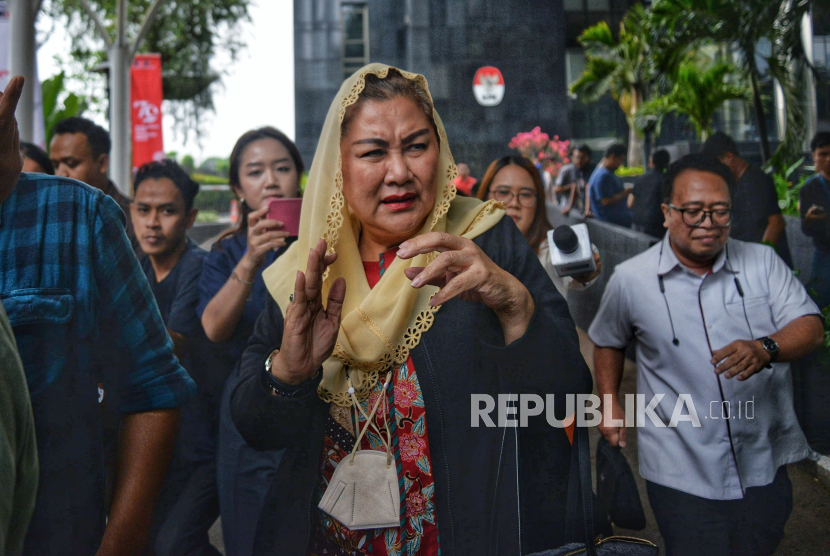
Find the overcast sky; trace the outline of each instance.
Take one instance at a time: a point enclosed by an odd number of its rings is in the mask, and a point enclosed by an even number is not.
[[[190,154],[199,162],[210,156],[228,157],[238,136],[248,130],[265,125],[276,126],[293,139],[295,135],[294,100],[293,2],[286,0],[252,0],[250,8],[251,22],[242,26],[242,32],[248,48],[240,54],[238,61],[230,66],[221,86],[216,88],[214,94],[215,114],[208,114],[209,121],[203,126],[204,132],[201,150],[192,138],[186,145],[173,139],[171,117],[164,120],[164,151],[177,151],[179,155]],[[42,81],[59,72],[54,60],[55,54],[68,51],[69,43],[67,35],[56,28],[38,52],[39,76]]]

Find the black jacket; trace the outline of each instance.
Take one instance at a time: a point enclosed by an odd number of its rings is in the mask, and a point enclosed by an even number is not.
[[[830,250],[830,218],[807,223],[804,219],[807,212],[814,204],[823,207],[826,211],[830,212],[830,197],[824,187],[822,180],[822,176],[817,174],[805,182],[800,192],[800,204],[801,226],[802,232],[813,239],[814,244],[816,248],[826,252]]]
[[[436,314],[435,322],[411,354],[424,397],[436,493],[436,510],[442,555],[511,555],[533,552],[564,544],[564,525],[570,446],[563,429],[548,426],[543,415],[531,419],[528,428],[507,428],[471,427],[471,394],[522,394],[555,395],[558,419],[564,418],[564,394],[591,393],[592,379],[579,349],[578,338],[567,306],[511,219],[506,217],[498,225],[474,240],[495,262],[521,280],[533,295],[536,308],[526,335],[505,347],[500,325],[494,312],[482,304],[458,300],[449,301]],[[265,359],[282,337],[283,318],[279,307],[270,298],[241,361],[241,381],[232,395],[232,417],[241,434],[250,445],[259,450],[287,449],[260,518],[254,554],[304,556],[317,510],[313,498],[328,406],[313,392],[297,399],[269,395],[261,381]],[[496,410],[490,416],[497,423]]]
[[[663,171],[651,169],[636,179],[633,191],[634,198],[633,217],[633,224],[641,227],[644,232],[661,239],[667,230],[663,227],[664,218],[661,206],[663,199],[663,184],[665,180]]]

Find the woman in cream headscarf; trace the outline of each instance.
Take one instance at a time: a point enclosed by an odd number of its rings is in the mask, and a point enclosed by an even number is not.
[[[591,392],[591,382],[567,308],[513,222],[498,203],[456,197],[452,180],[458,175],[440,118],[434,111],[424,77],[372,63],[345,81],[327,116],[305,192],[298,241],[263,274],[271,295],[241,363],[241,382],[231,398],[234,421],[247,442],[258,449],[288,448],[262,515],[259,520],[255,554],[439,554],[519,554],[562,544],[570,444],[564,431],[536,417],[520,430],[492,427],[497,412],[474,396],[508,394],[556,394],[558,407],[566,393]],[[386,471],[369,468],[346,480],[344,460],[373,451],[386,452]],[[335,505],[349,498],[348,513]],[[383,515],[384,505],[393,507],[393,516]]]

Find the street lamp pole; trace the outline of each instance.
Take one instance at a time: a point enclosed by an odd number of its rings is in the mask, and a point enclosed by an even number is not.
[[[116,40],[112,40],[105,26],[87,0],[77,0],[92,20],[98,33],[105,42],[108,54],[109,68],[108,74],[110,95],[110,134],[112,143],[109,174],[111,178],[121,192],[127,195],[131,195],[132,150],[130,116],[131,110],[130,101],[131,87],[130,72],[133,59],[148,31],[160,7],[164,0],[155,0],[146,13],[137,37],[132,43],[126,37],[127,14],[128,0],[117,0],[116,15]]]
[[[116,40],[110,45],[108,55],[110,66],[109,76],[110,84],[110,130],[112,145],[110,157],[110,177],[122,193],[130,196],[132,161],[130,115],[130,70],[132,59],[130,52],[131,46],[125,37],[127,0],[118,0],[116,15],[117,20],[116,31]]]
[[[29,141],[34,140],[34,133],[35,89],[38,85],[35,60],[36,52],[35,19],[41,4],[41,0],[10,0],[11,33],[10,50],[10,67],[11,75],[22,75],[25,79],[25,85],[17,107],[19,132],[22,140]]]

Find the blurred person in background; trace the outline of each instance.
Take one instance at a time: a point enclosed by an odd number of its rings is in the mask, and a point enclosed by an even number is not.
[[[593,213],[598,220],[616,224],[625,227],[631,227],[631,212],[627,206],[627,199],[633,188],[625,187],[620,179],[615,173],[618,168],[624,164],[627,150],[625,146],[620,144],[615,144],[608,147],[600,164],[591,175],[588,186],[588,195],[590,199],[589,211]]]
[[[46,152],[35,144],[26,142],[20,142],[20,148],[24,163],[22,172],[40,173],[54,175],[54,168]]]
[[[772,177],[740,156],[735,141],[728,135],[722,132],[716,132],[705,141],[702,150],[703,154],[715,157],[729,168],[735,179],[735,184],[731,191],[733,207],[733,220],[729,237],[743,241],[767,244],[775,248],[781,258],[792,268],[792,261],[785,230],[786,224],[778,203],[778,196]]]
[[[575,208],[583,212],[585,205],[585,188],[596,166],[592,161],[592,149],[586,144],[582,144],[573,149],[571,156],[572,162],[562,166],[556,179],[553,191],[562,207],[561,213],[565,215]]]
[[[178,362],[148,283],[126,236],[124,214],[109,196],[81,182],[56,176],[19,173],[22,161],[15,131],[13,140],[0,141],[0,188],[6,198],[0,206],[0,298],[12,326],[31,397],[40,466],[37,500],[24,545],[25,555],[108,556],[136,556],[144,551],[155,504],[171,459],[179,421],[179,409],[192,395],[196,386]],[[115,478],[111,507],[106,509],[102,415],[98,395],[98,383],[116,395],[120,423]],[[12,78],[4,95],[15,100],[0,109],[0,129],[7,130],[23,85],[22,78]],[[109,348],[119,356],[102,362],[100,354]],[[8,160],[16,161],[16,170],[10,173]]]
[[[282,223],[267,218],[269,198],[292,198],[300,196],[300,179],[305,167],[296,145],[279,130],[268,126],[242,134],[234,146],[230,158],[230,184],[241,205],[240,225],[226,233],[214,244],[205,261],[199,284],[199,303],[197,307],[205,333],[213,343],[215,363],[227,378],[220,403],[217,473],[224,542],[228,555],[250,554],[262,505],[282,456],[282,451],[258,452],[248,446],[239,434],[230,417],[230,396],[240,379],[237,366],[268,296],[262,277],[262,270],[283,254],[293,240],[282,228]]]
[[[113,199],[125,214],[127,235],[136,253],[140,255],[140,248],[131,224],[130,199],[119,191],[114,183],[107,176],[111,143],[108,132],[90,120],[78,117],[72,117],[55,124],[54,134],[49,147],[49,156],[54,169],[55,175],[75,179],[102,191]]]
[[[592,273],[570,277],[559,277],[552,264],[547,234],[553,227],[549,222],[545,213],[544,190],[538,169],[526,158],[516,155],[503,157],[492,162],[485,174],[478,193],[478,198],[484,200],[495,200],[504,204],[507,210],[507,215],[511,217],[539,259],[560,294],[567,300],[567,289],[580,290],[590,286],[601,271],[601,263],[598,251],[594,247],[597,270]]]
[[[664,217],[662,209],[664,180],[665,174],[670,162],[670,155],[666,150],[660,149],[653,153],[649,162],[649,170],[643,175],[635,179],[634,189],[628,199],[628,207],[633,210],[632,229],[660,238],[665,234]]]
[[[199,300],[198,283],[206,253],[187,237],[187,231],[193,224],[199,211],[192,207],[200,186],[172,160],[146,163],[138,169],[134,184],[135,197],[131,207],[136,234],[146,256],[142,260],[142,266],[179,360],[197,384],[197,395],[182,409],[178,436],[172,462],[154,514],[147,554],[159,556],[218,556],[219,552],[209,543],[208,530],[220,514],[216,482],[216,440],[218,428],[218,396],[215,392],[217,379],[208,375],[215,367],[208,359],[207,342],[196,309]]]
[[[453,182],[458,192],[465,196],[475,196],[474,188],[478,180],[470,175],[470,169],[468,165],[464,163],[460,163],[457,165],[458,171],[458,176]]]
[[[799,203],[803,233],[812,238],[815,247],[810,286],[816,290],[818,307],[823,308],[830,304],[830,220],[827,215],[830,210],[830,132],[818,132],[812,139],[810,146],[817,174],[806,181],[800,192]]]
[[[270,294],[241,362],[241,382],[232,395],[232,416],[242,436],[256,449],[287,448],[259,522],[254,554],[291,556],[416,554],[434,556],[444,551],[467,554],[520,554],[559,545],[564,537],[570,445],[566,432],[532,417],[525,428],[470,427],[470,392],[481,392],[588,393],[592,379],[579,351],[578,338],[566,306],[512,220],[494,203],[456,196],[449,180],[456,171],[444,130],[422,76],[371,63],[347,79],[331,104],[310,172],[298,240],[264,274]],[[333,473],[349,471],[348,455],[359,445],[364,456],[378,455],[380,477],[365,470],[366,479],[380,486],[334,516],[316,506],[329,489],[343,488]],[[356,516],[379,516],[378,528],[350,527]],[[360,433],[372,424],[390,434]]]

